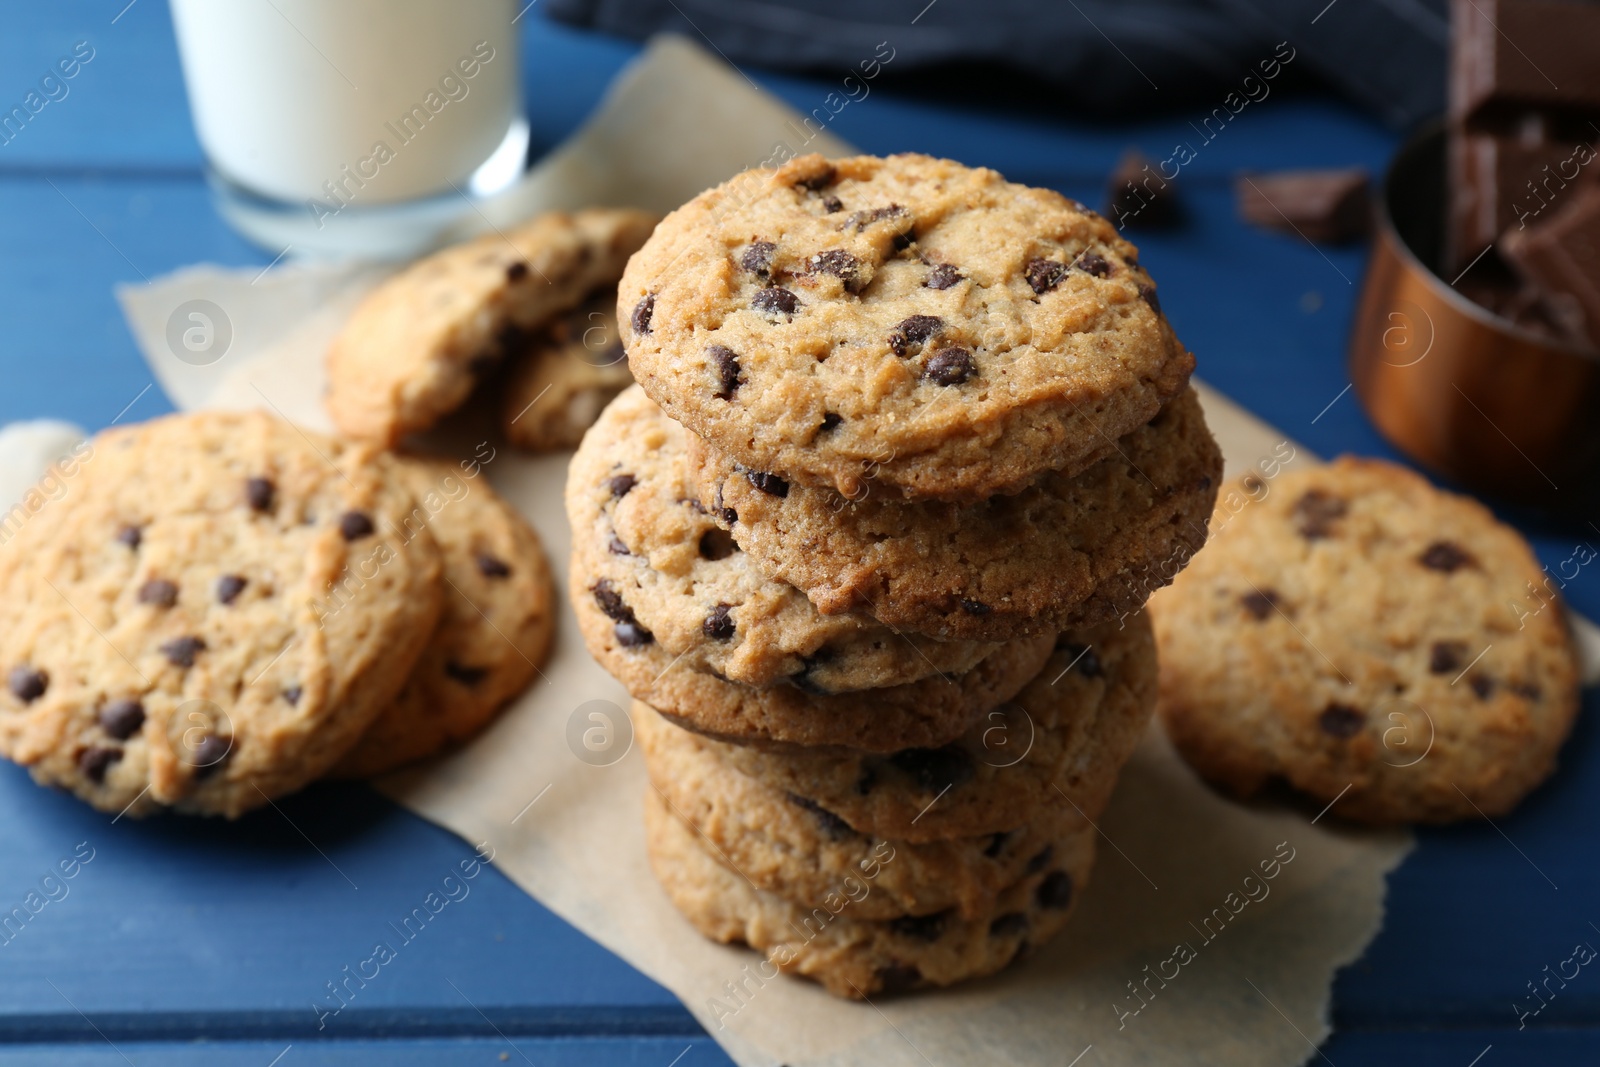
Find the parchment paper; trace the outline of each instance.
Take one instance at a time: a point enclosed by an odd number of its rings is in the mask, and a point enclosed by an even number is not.
[[[488,841],[507,876],[565,918],[676,993],[740,1064],[861,1065],[1016,1063],[1287,1065],[1308,1061],[1328,1031],[1329,989],[1335,969],[1359,956],[1382,922],[1385,877],[1412,847],[1407,832],[1352,832],[1311,811],[1237,805],[1212,795],[1153,732],[1133,759],[1102,822],[1101,859],[1075,919],[1064,935],[1003,976],[943,993],[865,1004],[840,1002],[801,980],[749,978],[754,953],[706,943],[673,911],[647,869],[640,813],[644,774],[625,719],[625,691],[587,657],[566,608],[554,652],[534,687],[473,744],[434,765],[390,777],[380,787],[402,804],[473,842]],[[838,154],[848,147],[825,133],[803,146],[798,118],[692,44],[664,38],[623,74],[595,118],[507,204],[510,213],[596,202],[634,202],[664,210],[745,167],[770,161],[776,146]],[[328,426],[320,407],[322,350],[352,301],[380,273],[372,268],[301,265],[256,275],[201,267],[118,294],[157,378],[181,406],[266,406],[310,426]],[[559,573],[571,544],[560,501],[566,457],[531,459],[502,448],[487,465],[488,476],[536,525]],[[200,369],[175,359],[167,343],[167,320],[184,300],[213,301],[235,326],[229,351]],[[1233,471],[1282,454],[1280,434],[1202,386],[1206,411]],[[1297,465],[1314,458],[1295,445]]]

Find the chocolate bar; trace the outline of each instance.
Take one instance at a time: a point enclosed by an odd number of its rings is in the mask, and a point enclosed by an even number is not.
[[[1453,0],[1451,9],[1452,41],[1450,112],[1456,123],[1472,123],[1492,118],[1494,111],[1524,111],[1530,108],[1562,109],[1585,113],[1600,112],[1600,60],[1596,60],[1600,36],[1600,5],[1564,0]]]
[[[1499,244],[1504,257],[1538,290],[1542,301],[1569,332],[1587,337],[1590,343],[1600,348],[1600,187],[1592,184],[1574,191],[1569,200],[1546,218],[1526,228],[1509,230]]]
[[[1173,160],[1153,162],[1135,149],[1130,149],[1121,156],[1116,167],[1107,179],[1107,205],[1105,214],[1120,230],[1130,226],[1139,229],[1169,229],[1181,224],[1184,216],[1173,179],[1161,173],[1171,165],[1174,178],[1178,169]]]
[[[1527,115],[1510,134],[1464,130],[1456,131],[1450,142],[1450,202],[1453,261],[1464,266],[1511,228],[1523,228],[1555,208],[1570,187],[1585,182],[1600,181],[1600,166],[1591,166],[1597,155],[1594,142],[1600,139],[1600,125],[1590,130],[1588,138],[1554,139],[1541,115]]]
[[[1235,182],[1236,204],[1241,220],[1261,227],[1297,232],[1311,241],[1337,243],[1357,239],[1370,231],[1371,207],[1368,173],[1359,167],[1335,170],[1309,170],[1240,175]]]

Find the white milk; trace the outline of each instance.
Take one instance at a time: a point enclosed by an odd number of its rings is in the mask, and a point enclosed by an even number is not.
[[[270,244],[298,234],[304,244],[336,246],[362,228],[356,218],[388,214],[371,210],[426,198],[438,198],[430,213],[436,220],[449,199],[491,192],[520,174],[528,136],[522,114],[514,0],[170,0],[197,134],[218,179],[235,201],[262,200],[249,207],[261,214],[272,200],[281,234],[262,234],[260,222],[246,231]],[[237,204],[220,205],[235,223]]]

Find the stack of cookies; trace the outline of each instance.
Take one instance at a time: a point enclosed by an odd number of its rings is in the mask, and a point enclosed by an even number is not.
[[[1173,336],[1133,248],[1100,216],[1054,193],[1010,184],[993,172],[917,155],[828,161],[813,155],[742,175],[672,213],[631,260],[619,286],[618,317],[635,379],[590,429],[570,468],[566,503],[574,534],[570,590],[587,647],[633,693],[635,725],[653,785],[645,808],[652,865],[674,903],[709,938],[752,945],[776,965],[850,998],[945,984],[996,971],[1062,927],[1094,862],[1094,822],[1154,708],[1154,641],[1140,608],[1202,545],[1222,465],[1188,381],[1194,361]]]
[[[135,815],[171,810],[234,817],[327,774],[366,776],[423,757],[478,730],[530,680],[549,645],[553,621],[549,572],[538,537],[471,466],[399,458],[372,446],[322,437],[261,413],[204,413],[173,416],[101,434],[75,451],[65,492],[8,534],[0,559],[0,590],[9,609],[0,618],[0,754],[29,767],[37,781],[71,791],[100,810]]]

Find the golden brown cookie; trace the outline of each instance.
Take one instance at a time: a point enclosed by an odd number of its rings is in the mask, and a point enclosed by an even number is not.
[[[574,448],[611,399],[633,382],[615,324],[615,289],[605,290],[537,335],[509,358],[502,407],[503,430],[510,443],[533,452]]]
[[[1178,751],[1207,779],[1243,796],[1280,777],[1345,818],[1374,822],[1435,822],[1504,814],[1550,773],[1578,706],[1575,655],[1556,590],[1522,538],[1474,501],[1436,489],[1419,476],[1392,464],[1346,457],[1324,466],[1285,472],[1270,482],[1253,476],[1224,490],[1224,499],[1248,500],[1151,608],[1161,646],[1161,718]]]

